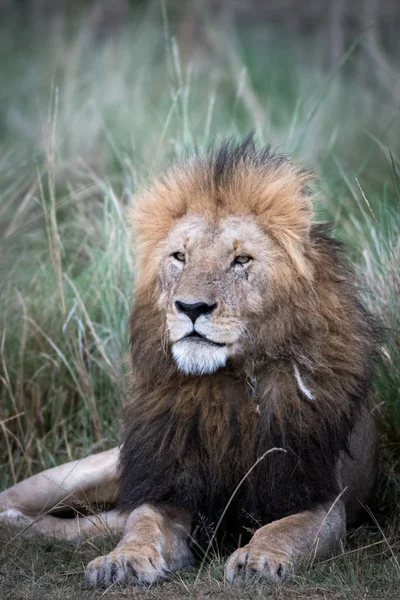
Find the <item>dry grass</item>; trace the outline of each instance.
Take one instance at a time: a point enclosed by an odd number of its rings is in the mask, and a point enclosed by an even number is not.
[[[196,568],[187,569],[176,574],[167,582],[147,588],[126,588],[116,585],[100,590],[92,590],[86,587],[83,578],[84,566],[101,551],[105,552],[112,547],[112,539],[107,542],[99,549],[88,543],[77,547],[60,544],[46,546],[18,539],[11,542],[2,553],[2,563],[0,577],[2,592],[7,599],[33,600],[89,598],[147,598],[151,599],[204,598],[254,599],[267,597],[276,600],[310,599],[315,600],[347,600],[351,597],[355,600],[373,599],[386,600],[397,600],[400,583],[400,572],[391,552],[399,550],[400,539],[397,530],[397,539],[385,540],[375,531],[364,526],[362,530],[353,533],[350,537],[344,555],[318,564],[303,566],[292,581],[278,587],[263,583],[248,583],[242,587],[229,586],[223,579],[223,560],[217,556],[206,564],[199,578]]]

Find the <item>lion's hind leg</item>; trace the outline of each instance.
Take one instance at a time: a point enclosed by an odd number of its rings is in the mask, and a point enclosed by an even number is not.
[[[191,526],[190,516],[182,510],[166,507],[159,509],[149,505],[143,505],[130,514],[126,523],[124,537],[115,549],[107,555],[96,558],[87,566],[85,576],[89,585],[100,587],[109,585],[116,582],[123,583],[151,584],[168,576],[170,572],[181,568],[191,563],[193,559],[188,543]]]
[[[96,536],[102,531],[121,532],[125,519],[113,511],[87,517],[62,519],[49,513],[61,509],[91,512],[93,505],[115,505],[117,498],[117,461],[120,449],[116,448],[52,468],[37,474],[0,493],[0,523],[11,528],[14,533],[26,536],[36,535],[51,539],[77,540],[89,536]]]
[[[117,462],[119,454],[119,447],[85,457],[79,460],[69,462],[41,472],[19,483],[0,493],[0,512],[9,509],[16,509],[27,515],[37,515],[62,506],[73,506],[82,503],[112,504],[116,502],[117,494]]]
[[[29,516],[15,509],[9,509],[0,513],[0,524],[5,526],[11,533],[14,537],[21,536],[29,538],[64,541],[76,543],[88,538],[92,540],[105,538],[110,535],[117,535],[123,533],[126,520],[126,516],[120,514],[119,510],[112,510],[82,517],[62,518],[47,514],[40,516]]]

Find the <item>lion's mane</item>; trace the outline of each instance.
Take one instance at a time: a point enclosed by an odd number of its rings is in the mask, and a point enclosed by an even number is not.
[[[131,510],[143,503],[170,504],[188,509],[212,523],[216,522],[235,488],[259,457],[273,446],[287,451],[268,454],[250,473],[236,494],[226,515],[225,526],[236,531],[240,526],[254,527],[333,499],[339,494],[336,466],[340,453],[346,451],[349,435],[371,388],[372,367],[381,335],[378,325],[359,300],[354,273],[344,257],[341,244],[332,238],[328,226],[312,223],[312,206],[310,192],[306,187],[310,175],[300,170],[284,157],[272,154],[268,148],[257,152],[250,137],[237,147],[228,142],[212,150],[203,158],[197,156],[172,169],[139,197],[133,214],[138,270],[137,292],[130,320],[130,333],[132,366],[130,398],[123,416],[124,436],[120,464],[120,505],[123,510]],[[288,253],[288,267],[282,273],[282,286],[273,290],[273,301],[266,319],[260,317],[258,338],[249,345],[245,360],[239,364],[231,359],[225,368],[211,375],[189,376],[180,373],[165,345],[165,322],[157,306],[158,292],[156,249],[176,221],[189,212],[207,215],[254,214],[259,223]],[[307,398],[298,386],[293,372],[294,364],[301,366],[304,381],[312,392],[313,399]]]

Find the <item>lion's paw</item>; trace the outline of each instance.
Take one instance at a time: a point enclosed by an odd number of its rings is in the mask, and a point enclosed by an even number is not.
[[[226,562],[225,569],[225,576],[228,582],[233,583],[239,583],[246,580],[252,580],[265,579],[275,583],[283,582],[290,574],[292,570],[292,565],[287,555],[283,552],[267,550],[261,547],[248,545],[235,551]]]
[[[15,531],[15,532],[27,530],[28,535],[29,533],[29,528],[36,523],[36,519],[34,517],[28,516],[16,509],[8,509],[0,513],[0,524]]]
[[[116,549],[107,555],[98,557],[89,563],[85,572],[85,579],[88,584],[95,587],[105,587],[114,583],[127,583],[149,585],[166,578],[169,572],[165,561],[157,549],[153,546],[147,546],[146,545],[133,548],[120,547]]]

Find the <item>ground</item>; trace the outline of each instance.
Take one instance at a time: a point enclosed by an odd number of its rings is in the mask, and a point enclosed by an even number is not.
[[[0,574],[0,588],[4,597],[8,600],[64,600],[108,598],[112,599],[133,598],[155,600],[175,600],[179,598],[204,598],[214,600],[270,598],[276,600],[398,600],[400,587],[400,550],[399,519],[386,524],[386,530],[382,530],[377,522],[366,523],[349,532],[342,555],[333,557],[319,563],[302,565],[293,579],[279,586],[262,583],[249,582],[241,586],[232,586],[223,581],[223,557],[214,555],[208,563],[183,570],[171,576],[170,580],[150,587],[124,587],[116,584],[106,589],[93,590],[86,586],[83,576],[85,565],[98,555],[111,549],[115,540],[107,540],[97,547],[88,541],[77,546],[61,543],[49,544],[13,538],[5,531],[0,532],[2,544]]]

